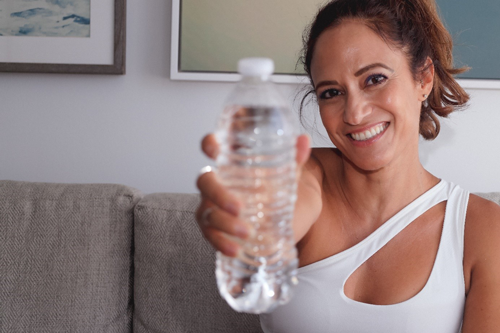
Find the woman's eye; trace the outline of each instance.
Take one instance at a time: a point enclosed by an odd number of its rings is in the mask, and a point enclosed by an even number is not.
[[[337,89],[328,89],[324,91],[320,94],[320,99],[329,99],[337,96],[341,94],[340,93]]]
[[[366,83],[367,86],[380,84],[380,83],[384,82],[387,78],[385,75],[379,74],[374,74],[376,75],[372,75],[367,78]]]

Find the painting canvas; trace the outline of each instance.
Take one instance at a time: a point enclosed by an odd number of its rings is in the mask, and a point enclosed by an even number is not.
[[[60,37],[90,37],[90,0],[0,0],[0,36],[37,36]]]
[[[213,0],[209,1],[191,0],[182,0],[180,23],[180,71],[187,72],[193,71],[208,72],[235,72],[238,59],[245,57],[259,56],[272,58],[275,62],[277,74],[295,74],[300,75],[304,73],[301,66],[297,64],[302,46],[302,35],[303,31],[325,0],[292,0],[280,1],[258,0]]]
[[[0,0],[0,71],[7,72],[75,73],[88,74],[125,74],[125,64],[126,0]]]
[[[455,46],[454,51],[454,58],[456,66],[470,66],[471,70],[460,75],[459,78],[470,79],[477,79],[500,80],[500,66],[497,65],[500,54],[500,10],[500,1],[496,0],[477,0],[473,1],[465,0],[437,0],[441,15],[453,37]]]

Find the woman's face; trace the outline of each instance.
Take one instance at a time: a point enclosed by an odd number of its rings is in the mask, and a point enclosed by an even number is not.
[[[342,152],[343,156],[360,168],[367,171],[379,170],[396,160],[407,161],[412,158],[418,160],[419,118],[423,92],[422,85],[414,80],[405,54],[401,51],[391,47],[372,30],[360,21],[350,20],[342,23],[338,26],[324,31],[317,40],[311,64],[311,75],[314,83],[322,121],[332,142]]]

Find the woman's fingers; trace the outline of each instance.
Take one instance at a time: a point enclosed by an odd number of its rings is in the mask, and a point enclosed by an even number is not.
[[[231,257],[236,257],[241,247],[235,242],[228,239],[223,232],[212,228],[205,229],[204,235],[205,237],[215,249],[225,255]]]
[[[215,229],[229,235],[244,239],[248,238],[251,232],[249,227],[244,222],[233,215],[221,209],[219,209],[215,206],[206,204],[201,206],[197,212],[197,219],[202,230]]]
[[[300,135],[297,139],[296,147],[297,151],[296,156],[297,169],[297,173],[296,174],[297,180],[301,178],[303,166],[305,165],[308,160],[311,153],[310,140],[309,136],[304,134],[305,135]]]
[[[296,146],[297,151],[296,158],[297,165],[299,168],[303,166],[307,161],[309,157],[311,152],[310,139],[308,135],[304,134],[299,136],[298,135]]]
[[[238,218],[240,207],[240,203],[225,187],[221,185],[217,178],[215,172],[210,171],[202,174],[198,179],[197,184],[202,196],[202,201],[196,213],[196,218],[200,228],[204,236],[212,245],[217,250],[228,256],[236,256],[240,247],[238,243],[228,237],[229,236],[245,239],[251,236],[252,230],[246,223]]]
[[[219,147],[218,143],[214,134],[207,134],[202,140],[201,147],[203,152],[210,158],[214,160],[215,160],[219,152]]]
[[[199,176],[197,182],[197,186],[202,196],[212,202],[216,206],[236,216],[239,214],[240,205],[239,201],[234,198],[234,196],[229,193],[229,191],[218,182],[215,172],[211,171],[210,172],[206,172]]]
[[[226,255],[232,257],[237,256],[240,246],[234,239],[232,240],[229,236],[245,239],[253,235],[250,228],[242,221],[233,215],[211,204],[208,204],[207,200],[204,200],[198,209],[196,216],[199,226],[204,236],[216,250],[221,252]]]

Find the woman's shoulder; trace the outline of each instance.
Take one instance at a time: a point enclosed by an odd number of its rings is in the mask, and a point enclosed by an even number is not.
[[[500,206],[494,202],[483,198],[479,196],[474,194],[470,194],[469,201],[467,209],[466,222],[466,227],[469,226],[472,231],[483,232],[493,231],[498,228],[499,233],[500,231]]]

